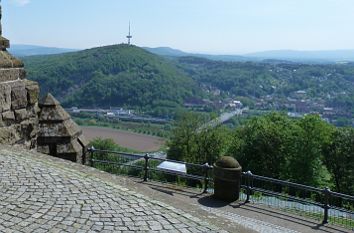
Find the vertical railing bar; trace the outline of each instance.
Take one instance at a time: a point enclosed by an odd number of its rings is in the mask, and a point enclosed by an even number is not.
[[[246,177],[246,186],[247,194],[245,203],[249,203],[250,201],[251,189],[250,185],[251,187],[251,180],[252,172],[250,171],[248,171],[245,173]]]
[[[327,187],[323,190],[324,200],[323,206],[324,212],[324,217],[322,223],[323,224],[327,224],[328,222],[328,211],[330,207],[329,204],[329,198],[331,194],[331,192],[329,188]]]
[[[94,165],[93,156],[95,149],[92,145],[88,150],[89,150],[90,156],[89,161],[90,167],[93,167]]]
[[[143,179],[145,183],[146,182],[148,181],[148,175],[149,165],[148,167],[149,163],[149,155],[147,152],[144,157],[145,161],[144,168],[144,175]]]
[[[203,165],[204,173],[204,188],[203,193],[207,193],[209,182],[209,171],[210,167],[208,163],[206,163]]]

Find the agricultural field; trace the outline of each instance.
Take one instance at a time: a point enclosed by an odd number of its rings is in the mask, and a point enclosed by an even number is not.
[[[81,127],[86,138],[90,141],[96,138],[110,138],[114,140],[114,142],[123,147],[138,151],[144,152],[148,152],[159,151],[165,144],[165,139],[159,137],[148,135],[139,134],[131,132],[102,127],[82,126]]]

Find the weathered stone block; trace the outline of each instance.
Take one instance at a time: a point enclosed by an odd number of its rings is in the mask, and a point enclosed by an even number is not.
[[[58,144],[57,147],[57,154],[63,154],[74,153],[74,154],[78,152],[82,151],[82,148],[78,141],[75,139],[70,142],[71,143],[65,144]]]
[[[2,112],[10,110],[11,106],[11,89],[10,85],[6,84],[0,84],[0,112]]]
[[[28,114],[26,109],[21,109],[13,111],[15,112],[15,116],[16,120],[17,121],[19,122],[24,120],[27,119],[28,119]]]
[[[40,109],[38,105],[38,103],[35,103],[34,105],[27,107],[27,111],[29,119],[30,118],[38,118],[38,115],[40,111]]]
[[[62,122],[67,120],[70,119],[70,115],[60,106],[55,106],[55,107],[48,108],[50,107],[43,107],[40,113],[39,119],[43,122]]]
[[[19,71],[19,78],[22,80],[26,78],[26,74],[27,74],[25,69],[24,68],[20,68]]]
[[[43,98],[42,98],[39,104],[40,108],[47,107],[61,106],[60,105],[60,103],[49,93]]]
[[[4,128],[0,128],[0,144],[13,144],[20,140],[18,133],[14,127],[2,127]]]
[[[0,46],[1,50],[3,50],[7,48],[10,48],[10,41],[4,37],[0,35]]]
[[[35,138],[37,137],[38,131],[38,120],[36,119],[29,119],[21,122],[20,127],[22,132],[24,132],[24,136],[28,138],[28,139]]]
[[[0,115],[0,127],[4,127],[5,125],[5,124],[2,118],[2,115]]]
[[[82,131],[71,119],[64,122],[60,124],[46,123],[40,122],[40,129],[41,129],[38,136],[43,137],[70,137],[81,135]]]
[[[27,104],[27,92],[25,88],[25,82],[21,81],[19,81],[12,84],[11,85],[11,106],[13,110],[24,108],[26,108]]]
[[[25,82],[25,88],[27,92],[27,99],[28,103],[32,105],[36,103],[38,103],[39,98],[39,94],[40,90],[38,83],[33,81],[28,80],[24,80]]]
[[[4,121],[14,121],[15,119],[15,115],[13,111],[9,111],[2,113],[2,117]]]
[[[83,134],[81,134],[80,136],[79,134],[78,141],[82,147],[87,148],[88,144],[89,146],[89,141],[87,141],[87,140]]]
[[[12,81],[17,80],[20,78],[20,73],[18,68],[13,68],[7,69],[8,68],[4,69],[0,69],[0,82]]]
[[[50,150],[48,145],[43,145],[45,146],[37,146],[37,151],[44,154],[50,154]]]
[[[24,66],[23,62],[17,59],[10,54],[5,50],[6,51],[2,50],[0,52],[0,68],[22,68]]]

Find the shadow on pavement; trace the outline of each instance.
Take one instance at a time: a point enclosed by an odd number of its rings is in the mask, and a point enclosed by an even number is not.
[[[205,196],[198,199],[198,203],[202,205],[207,207],[218,208],[224,207],[230,205],[231,202],[226,202],[218,200],[214,198],[212,197],[214,196]]]
[[[321,232],[332,232],[334,231],[344,233],[348,231],[346,231],[331,225],[325,224],[321,224],[314,222],[317,220],[307,219],[307,218],[289,214],[285,212],[278,212],[275,210],[270,209],[272,208],[267,208],[257,207],[251,204],[239,203],[235,204],[237,205],[229,205],[236,209],[240,208],[241,209],[260,214],[269,216],[286,221],[288,221],[301,225],[308,227],[315,230],[321,230]]]
[[[331,227],[331,225],[320,223],[322,224],[317,224],[316,226],[310,227],[315,230],[319,230],[327,232],[330,232],[325,229],[325,228],[338,231],[339,232],[344,233],[348,231],[346,231]]]
[[[158,183],[152,182],[146,183],[142,181],[137,182],[139,183],[143,183],[152,189],[152,190],[160,192],[173,196],[177,194],[180,195],[187,196],[190,198],[198,198],[203,195],[200,191],[199,193],[198,190],[185,188],[171,184],[162,183]]]

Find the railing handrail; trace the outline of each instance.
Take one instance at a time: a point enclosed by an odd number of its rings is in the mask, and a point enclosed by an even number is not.
[[[256,179],[264,181],[267,181],[286,186],[289,186],[302,189],[308,191],[313,191],[319,193],[323,193],[326,189],[328,193],[329,191],[331,195],[332,196],[338,197],[349,200],[354,201],[354,196],[353,196],[346,194],[335,192],[328,189],[327,187],[322,189],[306,185],[296,183],[288,181],[281,180],[273,178],[267,177],[262,176],[253,174],[250,172],[243,172],[242,174],[247,177],[248,176],[252,178],[252,179]]]
[[[281,180],[273,178],[267,177],[262,176],[253,174],[252,173],[250,174],[246,172],[243,172],[243,175],[247,176],[251,176],[253,178],[264,181],[267,181],[283,185],[290,186],[306,190],[317,192],[319,192],[319,193],[323,191],[323,189],[318,188],[301,184],[295,183],[288,181]]]
[[[194,166],[201,167],[201,168],[205,166],[205,164],[196,164],[183,161],[169,159],[161,158],[153,157],[155,156],[150,156],[150,153],[146,152],[147,153],[138,154],[126,152],[122,152],[116,151],[106,150],[91,148],[90,148],[87,150],[94,152],[106,153],[110,153],[119,155],[132,156],[136,157],[143,158],[147,155],[149,156],[149,160],[150,159],[161,161],[171,162],[188,165]],[[211,165],[210,167],[212,167]]]
[[[109,150],[96,149],[92,147],[87,149],[89,150],[87,151],[91,152],[95,152],[110,153],[122,155],[131,156],[139,157],[144,158],[144,153],[142,154],[138,154],[126,152],[115,151]]]

